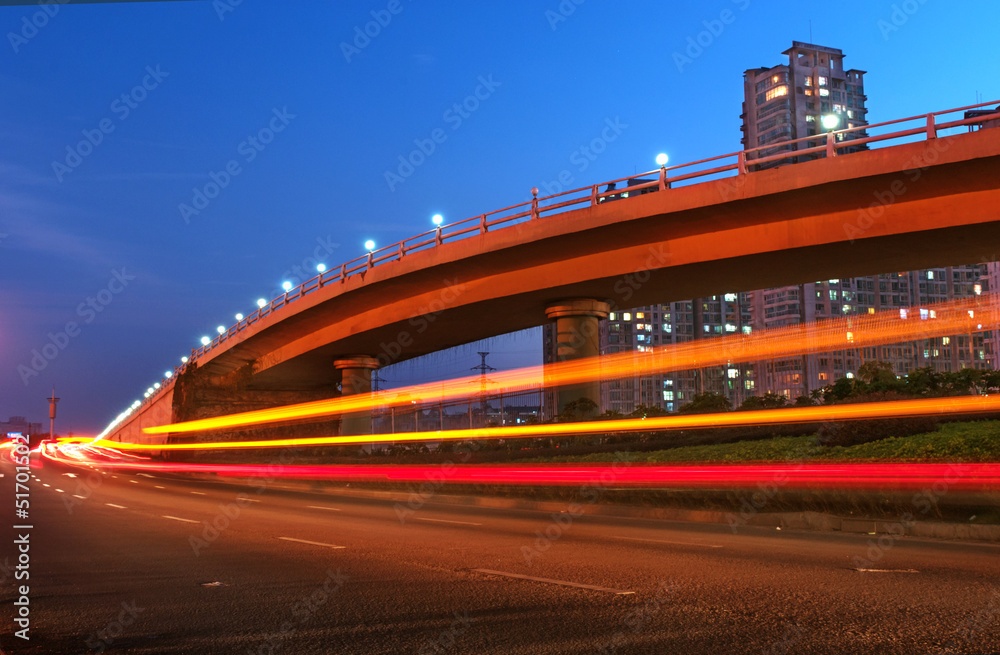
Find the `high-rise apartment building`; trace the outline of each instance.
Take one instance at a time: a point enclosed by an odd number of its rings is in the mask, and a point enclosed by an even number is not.
[[[721,295],[612,312],[600,325],[601,354],[635,352],[638,359],[648,349],[732,334],[746,334],[770,328],[818,321],[830,318],[887,311],[925,314],[927,305],[1000,290],[1000,263],[993,262],[827,280],[741,293],[719,290]],[[864,362],[878,360],[890,363],[897,375],[903,376],[917,368],[930,367],[939,371],[956,371],[966,368],[998,368],[1000,332],[948,336],[905,343],[743,363],[731,362],[721,367],[603,381],[600,408],[628,414],[638,405],[655,406],[674,412],[701,392],[722,393],[737,407],[749,396],[778,393],[791,400],[827,386],[842,377],[853,377]],[[786,64],[745,71],[742,138],[744,150],[767,147],[747,160],[823,145],[824,132],[868,125],[863,70],[844,69],[842,50],[793,41]],[[808,153],[749,167],[758,170],[812,159]],[[546,327],[545,361],[554,361],[554,341],[551,329]],[[866,149],[866,145],[839,147],[841,154]],[[866,136],[861,131],[836,137],[842,141]],[[606,200],[627,199],[627,190]],[[547,401],[547,415],[554,413],[554,400]],[[991,121],[977,127],[992,127]]]
[[[748,70],[744,73],[743,134],[741,141],[745,151],[773,145],[760,151],[751,159],[792,152],[810,147],[823,145],[822,139],[793,143],[788,142],[812,136],[820,136],[828,131],[867,126],[864,85],[865,71],[854,69],[845,70],[843,66],[844,54],[838,49],[794,41],[792,47],[782,53],[788,56],[788,63]],[[812,158],[813,154],[761,164],[756,169],[767,168]],[[836,136],[840,141],[860,138],[866,134],[862,130]],[[864,146],[842,148],[839,152],[851,152]]]

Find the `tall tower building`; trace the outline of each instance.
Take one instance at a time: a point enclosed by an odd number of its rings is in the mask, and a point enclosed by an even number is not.
[[[855,69],[844,70],[844,53],[838,49],[793,41],[792,47],[782,53],[788,56],[788,63],[747,70],[744,74],[743,135],[741,141],[745,150],[774,145],[756,153],[755,158],[787,153],[823,144],[822,138],[793,144],[788,142],[812,136],[820,136],[827,131],[867,126],[864,86],[864,71]],[[809,159],[811,154],[762,164],[750,170],[758,170]],[[867,135],[863,131],[837,135],[840,141],[860,138]],[[867,146],[841,148],[838,152],[853,152]]]

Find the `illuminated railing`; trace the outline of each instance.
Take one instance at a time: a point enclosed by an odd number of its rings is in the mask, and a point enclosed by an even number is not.
[[[941,122],[938,117],[990,106],[1000,106],[1000,100],[873,124],[868,124],[770,144],[687,163],[661,167],[650,171],[538,198],[538,188],[533,189],[531,200],[436,228],[373,251],[323,272],[281,295],[236,323],[202,347],[192,350],[189,361],[175,368],[173,375],[162,382],[159,389],[119,416],[102,434],[106,434],[140,407],[150,402],[173,385],[173,381],[193,362],[274,312],[331,284],[346,282],[349,278],[383,264],[402,260],[408,254],[436,247],[445,243],[484,234],[497,228],[506,227],[587,206],[595,206],[610,199],[626,198],[648,189],[663,191],[692,181],[707,182],[754,173],[751,168],[791,159],[836,156],[840,151],[883,141],[898,140],[921,136],[928,140],[940,137],[942,132],[981,124],[993,120],[1000,121],[1000,109],[989,114]],[[872,135],[868,132],[918,121],[919,126]],[[777,148],[790,148],[785,152],[761,156],[765,152]],[[641,180],[620,189],[618,183]],[[809,142],[824,142],[813,147]]]

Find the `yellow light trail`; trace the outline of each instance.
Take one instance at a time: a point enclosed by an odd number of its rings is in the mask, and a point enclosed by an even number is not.
[[[454,440],[508,439],[606,433],[669,430],[716,427],[731,427],[899,417],[921,415],[979,413],[1000,411],[1000,395],[988,396],[965,396],[765,410],[741,411],[711,414],[682,415],[587,422],[387,434],[226,442],[168,444],[137,444],[102,440],[95,442],[80,438],[64,439],[62,443],[82,443],[121,450],[204,450],[369,444],[375,443]]]
[[[575,384],[594,379],[645,375],[741,362],[865,347],[996,329],[1000,326],[1000,297],[992,294],[922,307],[841,318],[768,330],[748,335],[738,334],[661,347],[643,353],[631,351],[594,358],[524,368],[491,374],[492,392],[499,393],[511,388],[542,384],[547,388]],[[186,433],[296,420],[424,402],[435,402],[464,397],[481,392],[481,379],[475,375],[443,382],[419,384],[374,394],[361,394],[145,428],[147,434]]]

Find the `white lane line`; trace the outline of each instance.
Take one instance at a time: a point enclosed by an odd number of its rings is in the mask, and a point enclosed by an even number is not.
[[[257,502],[255,503],[263,502],[260,499],[244,498],[243,500],[247,501],[248,502]]]
[[[480,526],[483,524],[481,523],[471,522],[451,520],[436,519],[430,518],[415,517],[414,521],[415,520],[434,522],[465,525]]]
[[[65,493],[64,490],[57,488],[55,490],[60,493]]]
[[[154,476],[144,473],[137,473],[137,476],[141,476],[153,479],[154,477]]]
[[[203,492],[192,491],[189,493],[196,495],[207,495],[207,494]]]
[[[609,592],[618,595],[630,595],[636,593],[633,591],[621,590],[560,580],[537,577],[518,574],[485,569],[472,569],[472,571],[492,575],[526,580],[546,583],[558,585],[604,592]]]
[[[723,545],[705,544],[693,542],[675,541],[655,539],[641,538],[618,536],[612,536],[612,538],[622,540],[657,543],[676,545],[690,546],[712,548],[723,548]]]
[[[199,521],[181,518],[168,515],[162,515],[163,518],[166,518],[178,521],[190,523],[199,523]]]
[[[121,509],[126,509],[126,507],[112,503],[105,503],[105,505],[111,507]]]
[[[855,571],[860,572],[888,573],[917,573],[920,571],[913,569],[878,569],[856,568]]]
[[[43,486],[47,488],[51,487],[50,486],[49,484],[43,483]]]
[[[321,506],[307,506],[307,508],[319,509],[323,510],[334,511],[342,511],[341,509],[337,508]]]
[[[156,484],[155,488],[160,489],[164,489],[165,487],[157,485]]]
[[[129,480],[130,483],[133,483],[138,484],[138,481],[134,480]]]
[[[331,548],[334,549],[343,549],[347,547],[342,546],[325,543],[306,540],[288,537],[278,537],[279,539],[289,541],[313,545]]]
[[[83,500],[86,500],[87,498],[87,497],[75,494],[74,493],[73,497],[76,498]]]

